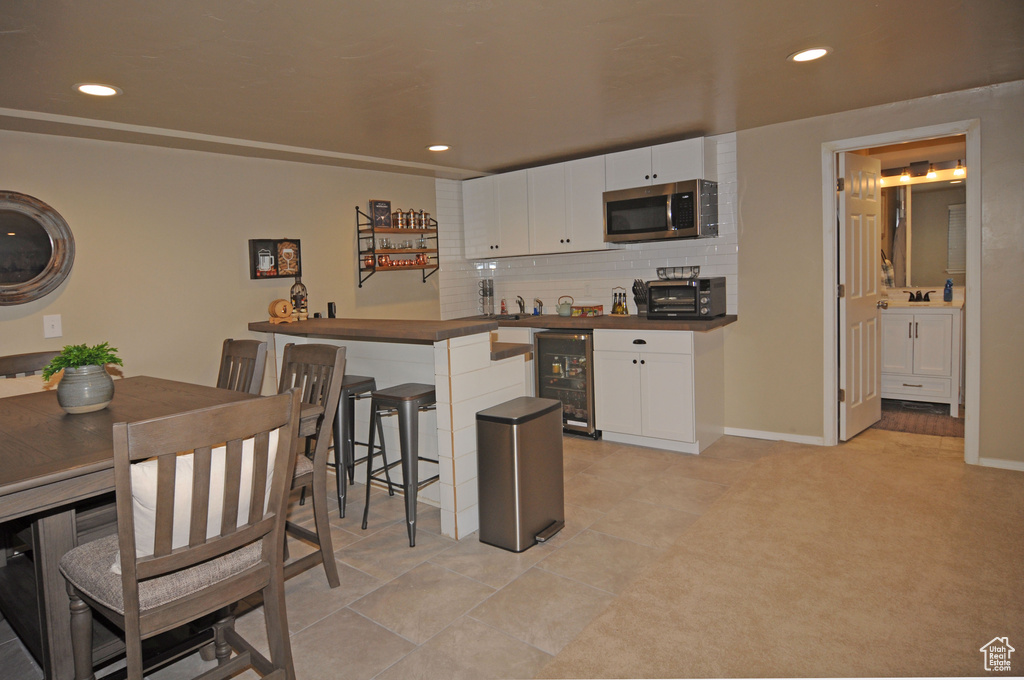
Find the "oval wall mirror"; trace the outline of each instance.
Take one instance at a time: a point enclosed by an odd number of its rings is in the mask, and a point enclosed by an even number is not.
[[[26,303],[40,298],[53,291],[66,279],[72,268],[75,252],[74,239],[68,224],[58,212],[45,203],[31,196],[11,191],[0,191],[0,305],[13,305]]]

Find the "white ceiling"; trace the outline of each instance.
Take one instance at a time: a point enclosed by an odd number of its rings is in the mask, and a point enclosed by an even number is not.
[[[704,134],[714,134],[1024,78],[1024,3],[1017,0],[888,0],[881,2],[818,0],[200,0],[2,0],[0,14],[0,128],[100,138],[455,177],[464,177]],[[106,82],[124,89],[121,97],[96,100],[74,92],[73,85],[85,81]],[[830,57],[806,65],[786,61],[787,54],[820,43],[834,48]],[[443,155],[426,151],[426,145],[441,142],[453,147]]]

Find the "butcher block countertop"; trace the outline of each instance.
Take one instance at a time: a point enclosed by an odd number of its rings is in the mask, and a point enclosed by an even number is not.
[[[704,332],[725,326],[736,321],[738,315],[726,315],[704,320],[685,321],[681,320],[650,320],[644,317],[632,315],[623,317],[606,315],[595,317],[564,317],[557,315],[521,315],[518,319],[508,318],[497,318],[497,325],[504,327],[526,327],[565,330],[581,330],[604,329],[688,331]],[[484,321],[485,317],[470,317]]]
[[[442,321],[438,320],[383,319],[320,318],[281,324],[273,324],[269,322],[252,322],[247,327],[251,331],[282,334],[303,337],[425,344],[432,344],[438,341],[497,330],[499,324],[495,320],[482,317]]]

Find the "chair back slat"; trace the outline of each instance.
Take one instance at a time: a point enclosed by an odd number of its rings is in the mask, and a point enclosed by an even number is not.
[[[195,547],[205,542],[208,526],[209,504],[209,494],[212,462],[211,447],[200,447],[194,450],[193,463],[192,508],[189,536],[189,547]]]
[[[13,378],[24,375],[31,375],[41,372],[46,365],[61,352],[57,351],[46,351],[4,356],[0,356],[0,379],[7,378]]]
[[[251,489],[251,500],[247,522],[251,524],[257,522],[262,516],[265,510],[269,451],[269,435],[261,432],[255,439],[254,445],[253,470]]]
[[[242,442],[238,440],[230,440],[226,446],[224,483],[223,490],[223,501],[221,515],[220,535],[224,536],[236,529],[238,524],[238,505],[241,492]],[[251,483],[250,488],[246,490],[251,501]],[[245,522],[248,523],[248,515]]]
[[[224,341],[219,372],[216,387],[255,394],[261,394],[263,378],[266,361],[267,343],[254,340],[234,340],[230,338]]]
[[[157,487],[155,521],[155,537],[153,551],[155,555],[166,555],[171,551],[173,531],[175,490],[176,486],[177,455],[161,455],[157,459]]]

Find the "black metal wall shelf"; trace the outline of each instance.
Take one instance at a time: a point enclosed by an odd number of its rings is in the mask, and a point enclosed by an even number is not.
[[[423,283],[439,269],[437,240],[438,236],[437,220],[429,219],[430,227],[418,228],[387,228],[375,227],[370,216],[356,205],[356,220],[358,244],[358,256],[359,288],[375,273],[420,270]],[[378,238],[389,238],[394,237],[397,242],[387,247],[379,247]],[[414,242],[414,247],[404,247],[407,242]],[[434,247],[420,247],[431,242]],[[412,258],[398,258],[404,255]]]

